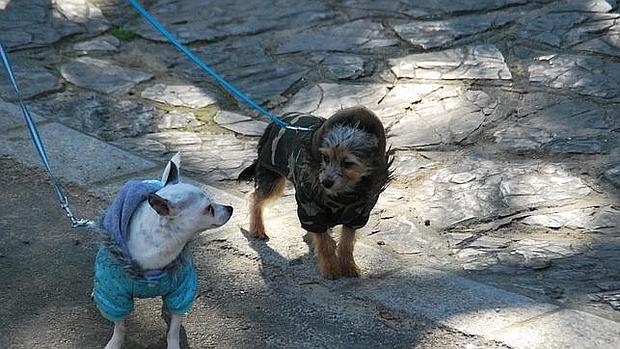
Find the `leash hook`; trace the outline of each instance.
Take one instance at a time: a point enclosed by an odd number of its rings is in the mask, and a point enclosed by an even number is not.
[[[94,221],[76,218],[70,209],[68,200],[61,185],[52,172],[48,157],[39,133],[35,124],[24,102],[22,93],[18,86],[10,61],[7,48],[0,41],[0,58],[7,73],[8,77],[16,96],[32,141],[45,170],[50,178],[54,189],[57,195],[61,207],[65,212],[66,216],[71,220],[71,225],[73,228],[80,227],[95,227],[96,225]]]

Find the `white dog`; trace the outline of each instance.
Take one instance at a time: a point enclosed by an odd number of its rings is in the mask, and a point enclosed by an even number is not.
[[[176,154],[164,170],[161,181],[130,181],[121,189],[106,212],[101,222],[101,229],[105,242],[99,250],[96,258],[93,297],[98,308],[104,317],[114,322],[114,332],[105,349],[122,348],[126,331],[124,319],[133,309],[133,299],[162,296],[164,313],[171,314],[167,336],[168,349],[180,348],[179,333],[185,314],[191,306],[197,291],[197,276],[191,252],[187,245],[199,232],[224,225],[231,217],[233,208],[215,203],[208,193],[195,186],[179,182],[180,155]]]

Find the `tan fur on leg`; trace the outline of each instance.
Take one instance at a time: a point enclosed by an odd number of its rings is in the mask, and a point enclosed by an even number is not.
[[[250,215],[250,228],[249,232],[252,237],[260,239],[267,239],[268,237],[265,232],[265,229],[263,221],[263,212],[265,203],[264,199],[259,198],[256,192],[251,194]]]
[[[322,233],[312,233],[315,247],[315,252],[318,258],[320,272],[326,279],[335,279],[340,277],[341,273],[337,256],[336,255],[336,244],[332,237],[329,235],[329,231]]]
[[[340,239],[338,243],[337,251],[341,272],[343,276],[350,277],[359,277],[360,271],[354,260],[353,254],[354,246],[356,238],[355,236],[356,230],[354,229],[343,226],[341,235]]]
[[[286,186],[286,178],[281,178],[276,185],[273,191],[272,191],[265,197],[259,195],[257,191],[255,191],[251,194],[250,213],[250,235],[255,238],[262,239],[269,239],[265,232],[263,216],[264,207],[270,202],[275,200],[281,196]]]

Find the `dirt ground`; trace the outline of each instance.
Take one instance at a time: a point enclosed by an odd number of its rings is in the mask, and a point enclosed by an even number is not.
[[[197,241],[194,247],[200,278],[200,292],[186,323],[190,348],[260,348],[330,348],[371,347],[414,348],[502,348],[498,344],[453,331],[422,318],[412,318],[330,290],[327,281],[317,279],[311,255],[298,263],[268,265],[235,249],[225,242],[216,240],[208,243]],[[98,241],[92,231],[71,229],[60,211],[48,182],[42,171],[25,167],[8,158],[0,158],[0,189],[4,196],[0,203],[0,284],[0,348],[102,348],[111,334],[112,324],[102,318],[91,301],[92,266]],[[129,318],[129,332],[126,348],[165,348],[165,325],[159,316],[160,300],[138,300],[135,311]],[[95,218],[107,203],[87,193],[81,188],[69,186],[70,202],[81,215]],[[258,253],[269,253],[269,246],[256,242]]]

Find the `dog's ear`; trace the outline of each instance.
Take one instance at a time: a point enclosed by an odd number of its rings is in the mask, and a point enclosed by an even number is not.
[[[161,181],[166,186],[171,184],[175,184],[179,183],[180,171],[180,153],[176,153],[171,159],[164,170]]]
[[[148,197],[148,202],[151,207],[161,216],[166,216],[170,215],[171,211],[171,203],[167,200],[163,198],[156,194],[150,194]]]
[[[369,138],[370,147],[373,153],[377,153],[380,152],[380,143],[378,138],[376,135],[369,133],[368,132]]]

